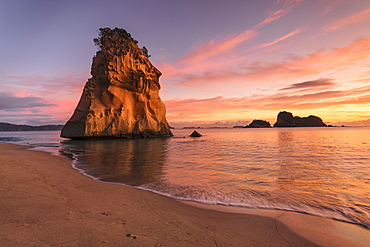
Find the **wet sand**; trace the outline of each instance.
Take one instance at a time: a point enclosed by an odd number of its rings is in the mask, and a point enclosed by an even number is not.
[[[148,192],[119,185],[99,182],[82,175],[78,171],[71,168],[69,160],[42,152],[25,150],[30,147],[0,143],[0,246],[370,246],[370,230],[360,226],[305,214],[275,210],[248,209],[206,205],[194,203],[185,203]]]

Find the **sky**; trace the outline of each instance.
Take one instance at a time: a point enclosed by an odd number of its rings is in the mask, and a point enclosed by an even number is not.
[[[83,87],[90,75],[91,61],[97,50],[92,40],[98,36],[97,30],[102,27],[124,28],[137,40],[140,47],[148,47],[151,62],[162,72],[160,95],[167,107],[167,119],[173,127],[196,126],[204,127],[246,125],[256,118],[275,123],[277,114],[281,111],[288,111],[297,116],[317,115],[327,124],[357,126],[370,126],[370,0],[222,0],[110,0],[100,1],[66,0],[62,1],[42,0],[0,0],[0,122],[37,125],[52,124],[64,124],[71,116],[81,95]]]

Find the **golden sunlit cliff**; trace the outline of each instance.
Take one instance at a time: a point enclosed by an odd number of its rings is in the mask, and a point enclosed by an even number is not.
[[[107,28],[100,28],[99,38],[94,39],[95,44],[101,48],[93,59],[91,71],[92,78],[88,79],[79,102],[72,116],[62,130],[61,136],[67,138],[113,137],[118,138],[168,137],[172,135],[170,128],[165,116],[166,112],[165,106],[159,96],[159,92],[160,88],[159,79],[161,72],[151,64],[148,58],[147,50],[144,46],[141,50],[137,45],[137,41],[132,38],[130,34],[123,29],[117,28],[113,29]]]

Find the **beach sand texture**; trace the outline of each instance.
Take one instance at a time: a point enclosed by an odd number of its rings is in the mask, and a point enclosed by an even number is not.
[[[71,167],[68,159],[51,155],[47,153],[27,150],[30,147],[0,143],[0,246],[370,246],[370,230],[356,225],[304,214],[274,210],[246,209],[185,203],[148,192],[119,185],[99,182],[82,175]]]

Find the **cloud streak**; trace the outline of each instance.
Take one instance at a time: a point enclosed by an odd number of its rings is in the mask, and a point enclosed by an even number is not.
[[[330,86],[334,86],[335,84],[332,79],[326,78],[322,78],[320,79],[302,82],[300,83],[295,83],[287,87],[280,89],[281,90],[287,90],[304,89],[310,89],[315,88],[321,87],[319,88]]]
[[[217,57],[223,55],[227,52],[234,49],[239,45],[254,38],[256,36],[256,32],[253,30],[247,30],[234,37],[229,37],[221,41],[217,41],[213,40],[205,44],[199,46],[191,53],[186,56],[177,63],[179,64],[195,64],[203,62],[212,58]]]
[[[266,18],[258,24],[254,26],[254,30],[255,29],[261,28],[270,23],[276,21],[281,18],[283,17],[290,12],[293,7],[303,1],[301,0],[277,0],[276,3],[276,4],[283,3],[283,7],[281,9],[273,11],[268,11],[268,15],[267,18]]]
[[[212,84],[222,83],[226,83],[230,81],[238,81],[241,83],[261,81],[268,81],[274,78],[298,78],[310,76],[314,76],[323,72],[334,71],[356,65],[359,62],[366,60],[370,57],[370,34],[345,46],[328,50],[321,50],[302,56],[298,56],[288,57],[284,60],[277,62],[264,62],[254,61],[245,65],[240,63],[237,67],[229,68],[225,68],[221,70],[206,71],[194,74],[189,71],[188,73],[182,72],[183,75],[176,85],[182,86],[195,87],[208,87]]]
[[[282,1],[276,1],[276,5],[282,3],[282,8],[278,10],[268,11],[268,17],[255,26],[251,30],[246,30],[236,35],[227,37],[221,40],[216,40],[214,39],[198,46],[191,52],[174,64],[164,64],[160,65],[166,77],[186,75],[191,71],[202,71],[210,69],[221,69],[225,66],[232,65],[236,60],[240,60],[240,51],[236,49],[241,45],[246,43],[254,39],[258,36],[258,29],[281,18],[291,11],[292,8],[301,2],[301,0],[284,0]],[[280,42],[300,32],[300,28],[297,28],[296,30],[282,37],[276,39],[271,42],[257,46],[250,50],[253,50],[267,47]]]
[[[293,31],[282,37],[276,39],[271,42],[263,44],[262,44],[251,49],[252,50],[264,48],[275,44],[285,40],[299,33],[300,31],[301,33],[301,28],[297,28],[297,29]]]
[[[364,22],[370,19],[370,8],[367,8],[367,9],[349,16],[343,19],[336,20],[324,26],[324,30],[329,31],[334,31],[339,30],[347,26],[359,23]]]

